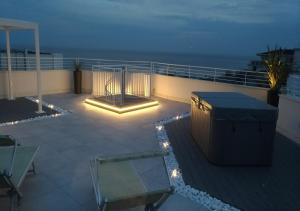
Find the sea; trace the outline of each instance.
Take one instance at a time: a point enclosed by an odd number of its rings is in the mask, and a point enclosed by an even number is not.
[[[106,59],[117,60],[143,61],[149,61],[176,64],[196,66],[202,66],[209,67],[230,69],[243,70],[248,70],[250,61],[258,58],[254,56],[228,55],[208,55],[204,54],[182,53],[154,52],[141,52],[135,51],[113,50],[102,50],[80,49],[45,49],[48,51],[58,53],[62,53],[65,58],[72,58],[76,57],[85,58]]]

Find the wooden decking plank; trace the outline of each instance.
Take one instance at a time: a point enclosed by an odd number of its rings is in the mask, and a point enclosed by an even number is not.
[[[190,118],[186,118],[167,124],[165,127],[175,154],[177,160],[182,171],[185,182],[195,188],[204,191],[221,200],[244,210],[300,210],[300,146],[280,134],[277,133],[274,144],[273,165],[269,167],[223,167],[214,165],[207,161],[205,157],[193,140],[191,133]]]

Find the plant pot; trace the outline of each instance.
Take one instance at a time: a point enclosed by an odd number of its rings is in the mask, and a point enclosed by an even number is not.
[[[268,89],[267,96],[267,103],[273,106],[278,107],[279,101],[279,92],[278,90],[274,90],[270,89],[269,91]]]
[[[74,76],[74,93],[77,94],[81,94],[82,92],[82,71],[78,70],[76,70],[73,72]]]

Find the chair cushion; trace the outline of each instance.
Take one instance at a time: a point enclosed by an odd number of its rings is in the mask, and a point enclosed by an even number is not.
[[[98,173],[99,189],[103,198],[104,198],[108,201],[114,201],[135,196],[145,195],[147,192],[146,188],[143,183],[143,182],[137,173],[132,165],[129,161],[124,161],[122,162],[112,162],[100,164],[98,162]]]

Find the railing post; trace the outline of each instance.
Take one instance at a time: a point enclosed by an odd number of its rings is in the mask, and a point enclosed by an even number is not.
[[[150,69],[151,73],[154,73],[153,62],[150,62]]]
[[[101,70],[101,62],[98,58],[97,60],[97,65],[99,70]]]
[[[214,70],[214,76],[213,80],[215,83],[216,79],[216,75],[217,73],[215,68]]]
[[[247,85],[247,72],[246,70],[245,75],[244,85]]]
[[[167,66],[167,75],[169,75],[169,72],[168,74],[169,70],[169,63]]]

